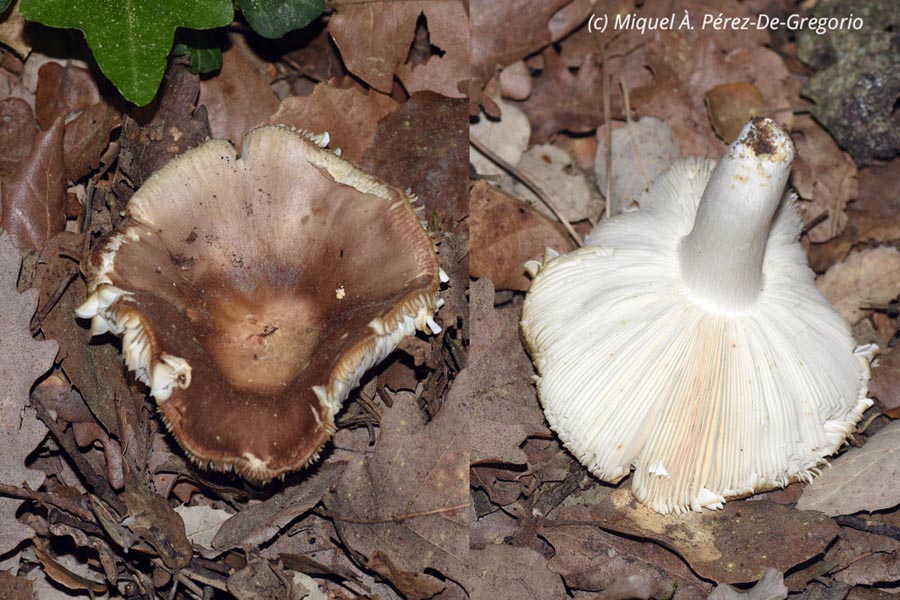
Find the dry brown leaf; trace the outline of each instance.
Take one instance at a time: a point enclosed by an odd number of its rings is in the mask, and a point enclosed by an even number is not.
[[[0,177],[5,177],[13,174],[19,163],[27,157],[31,149],[35,137],[38,131],[31,107],[23,99],[10,97],[0,101]]]
[[[65,197],[66,179],[64,157],[64,125],[60,117],[48,131],[39,133],[27,158],[20,163],[8,186],[4,187],[0,226],[10,234],[15,245],[21,249],[41,249],[50,238],[64,230],[65,224]]]
[[[351,161],[360,161],[374,138],[380,121],[400,106],[388,96],[373,90],[367,93],[356,87],[342,89],[319,83],[310,96],[290,96],[282,101],[277,111],[268,121],[272,124],[281,124],[319,132],[328,132],[331,138],[329,147],[340,148],[343,157]]]
[[[495,423],[497,428],[492,431],[481,428],[473,428],[470,449],[473,462],[496,453],[494,449],[497,438],[507,440],[510,447],[518,449],[527,435],[549,435],[530,376],[533,372],[532,364],[521,343],[518,331],[518,323],[521,312],[521,299],[501,308],[494,308],[494,287],[488,279],[480,279],[471,283],[470,294],[471,326],[471,341],[468,367],[458,375],[453,388],[468,399],[470,423]],[[521,462],[521,455],[515,452],[513,462]]]
[[[900,408],[900,351],[888,349],[888,351],[878,356],[872,370],[869,386],[869,395],[878,400],[878,404],[882,410],[895,410]]]
[[[706,92],[705,98],[711,123],[717,134],[725,143],[729,144],[735,140],[746,123],[753,117],[762,113],[766,107],[765,99],[757,87],[748,82],[735,82],[715,86]]]
[[[292,576],[281,564],[275,565],[262,558],[254,558],[243,568],[233,573],[229,578],[227,585],[227,591],[238,600],[267,600],[275,598],[282,600],[301,600],[306,595],[294,586]]]
[[[133,474],[126,472],[126,488],[122,496],[128,511],[127,527],[153,547],[166,566],[172,569],[184,568],[189,564],[193,551],[185,532],[185,526],[183,521],[166,499],[152,492],[144,482]]]
[[[519,162],[527,148],[531,134],[531,126],[527,116],[520,110],[516,104],[497,99],[496,103],[501,112],[500,119],[491,119],[484,115],[480,116],[478,121],[470,125],[469,134],[508,163],[514,166]],[[484,175],[492,175],[505,174],[506,172],[472,146],[470,150],[469,160],[479,174]]]
[[[530,283],[524,268],[525,261],[540,258],[547,246],[563,253],[572,250],[574,245],[559,224],[552,222],[529,205],[482,181],[473,185],[469,203],[469,226],[471,239],[470,262],[470,271],[473,277],[485,277],[491,279],[498,289],[528,290]]]
[[[797,504],[800,510],[817,510],[830,516],[851,514],[861,511],[875,511],[900,505],[900,421],[891,423],[870,438],[862,448],[853,448],[833,461],[830,469],[823,470],[823,474],[807,487]]]
[[[483,87],[486,82],[492,78],[496,68],[505,66],[523,58],[550,44],[552,40],[549,22],[553,15],[573,0],[552,0],[537,2],[530,0],[513,0],[502,2],[491,0],[474,0],[470,3],[471,25],[471,60],[472,74],[479,87]]]
[[[386,580],[391,581],[398,590],[409,600],[427,600],[444,590],[446,586],[438,579],[426,573],[418,573],[405,571],[394,565],[389,556],[382,552],[376,550],[365,565],[380,575]]]
[[[207,505],[201,505],[193,506],[181,505],[174,508],[175,512],[183,519],[186,534],[189,541],[206,549],[212,549],[212,542],[223,524],[234,515],[230,512],[223,509],[217,509]]]
[[[886,245],[852,252],[841,262],[833,266],[817,280],[817,286],[828,299],[840,315],[852,325],[858,323],[867,313],[861,306],[885,304],[900,295],[900,251]]]
[[[841,538],[832,550],[825,556],[825,561],[831,567],[828,572],[833,574],[834,580],[851,585],[874,585],[894,582],[900,580],[900,541],[885,536],[844,528]]]
[[[548,564],[551,570],[562,575],[569,587],[589,591],[606,591],[620,579],[626,577],[638,577],[645,581],[652,597],[663,597],[674,588],[678,590],[676,597],[703,597],[710,589],[693,575],[687,565],[675,554],[651,542],[634,540],[609,533],[594,525],[587,523],[546,527],[539,534],[552,544],[556,552]],[[554,520],[577,521],[591,518],[585,507],[567,507],[554,514]]]
[[[533,89],[529,99],[521,106],[528,115],[534,127],[531,138],[534,143],[547,143],[557,132],[566,131],[577,133],[584,133],[596,129],[602,118],[602,91],[603,83],[599,59],[593,54],[586,55],[577,72],[573,75],[555,48],[550,47],[542,53],[543,69],[540,76],[534,78]]]
[[[110,134],[113,129],[121,125],[121,114],[113,107],[105,101],[101,101],[86,109],[76,118],[66,124],[64,147],[64,153],[67,178],[71,181],[77,181],[99,166],[101,156],[109,144]]]
[[[900,179],[897,175],[900,171],[900,158],[886,164],[866,167],[859,174],[859,192],[857,201],[851,205],[851,209],[859,215],[858,234],[858,241],[865,243],[874,241],[884,243],[900,239]]]
[[[370,558],[376,551],[381,551],[399,571],[417,573],[430,569],[464,585],[471,581],[466,556],[468,549],[468,413],[464,405],[468,400],[454,385],[440,410],[429,423],[425,422],[414,395],[403,393],[395,395],[392,407],[384,412],[377,444],[374,450],[358,454],[351,460],[335,490],[324,498],[347,546]]]
[[[211,136],[205,107],[194,108],[198,97],[200,85],[199,77],[190,73],[186,65],[174,64],[168,69],[158,96],[159,104],[150,122],[142,125],[130,117],[126,117],[120,141],[122,146],[119,157],[119,167],[130,179],[137,188],[153,173],[168,163],[171,159],[189,149],[198,145]]]
[[[4,590],[5,595],[3,600],[33,600],[32,582],[22,577],[15,576],[12,572],[6,570],[0,569],[0,589]]]
[[[0,393],[0,463],[0,481],[13,485],[27,484],[31,489],[37,489],[44,481],[45,473],[25,467],[25,459],[45,437],[47,429],[37,418],[34,410],[28,406],[29,391],[35,380],[51,367],[58,347],[53,341],[34,341],[30,335],[29,324],[37,303],[38,290],[30,290],[22,294],[17,294],[16,285],[21,261],[19,253],[8,234],[4,233],[0,235],[0,305],[4,306],[0,314],[0,379],[3,383]],[[30,528],[16,520],[15,515],[23,501],[0,496],[0,520],[4,532],[0,539],[0,555],[5,554],[34,533]]]
[[[740,591],[726,584],[719,585],[709,596],[709,600],[784,600],[788,595],[788,590],[783,581],[784,576],[782,572],[769,568],[758,582],[751,589],[744,591]]]
[[[224,523],[212,541],[212,547],[219,551],[224,551],[235,547],[252,548],[262,546],[270,540],[284,527],[318,503],[326,492],[336,483],[343,471],[346,463],[327,463],[318,468],[307,478],[297,485],[286,488],[264,501],[250,506],[235,514]]]
[[[805,221],[809,222],[825,214],[827,219],[809,231],[809,240],[818,243],[828,241],[842,232],[847,224],[846,206],[849,201],[857,197],[858,189],[858,178],[857,167],[849,154],[841,151],[830,134],[808,116],[797,118],[792,136],[796,147],[796,158],[792,167],[791,182],[800,197],[809,203],[801,203]]]
[[[456,231],[468,214],[466,182],[467,178],[468,134],[467,106],[465,100],[452,99],[430,92],[420,92],[412,95],[398,110],[392,112],[379,122],[376,135],[361,162],[361,166],[398,187],[411,189],[425,205],[426,209],[424,216],[429,224],[439,224],[443,232]]]
[[[42,565],[44,573],[56,582],[68,589],[89,591],[97,593],[102,593],[106,591],[107,587],[105,583],[86,576],[76,572],[52,555],[46,542],[35,538],[34,551]]]
[[[210,128],[214,137],[230,140],[235,147],[240,150],[244,135],[251,129],[259,125],[265,124],[278,107],[278,99],[269,85],[246,60],[241,49],[237,45],[233,45],[223,52],[221,70],[213,77],[201,80],[198,103],[207,107]]]
[[[559,575],[550,571],[543,556],[530,548],[505,545],[489,545],[483,549],[470,551],[470,558],[473,569],[471,581],[470,597],[478,599],[505,600],[521,600],[526,598],[543,599],[566,598],[565,588]]]
[[[407,62],[396,69],[396,74],[409,94],[421,91],[432,91],[448,97],[459,98],[465,97],[462,84],[469,78],[469,29],[468,16],[461,0],[442,0],[426,2],[421,5],[427,24],[431,45],[436,47],[444,54],[431,56],[426,63],[416,66]]]
[[[389,95],[393,87],[393,78],[398,66],[407,58],[415,33],[417,20],[426,2],[398,2],[376,1],[357,4],[341,4],[329,22],[329,30],[338,47],[347,69],[374,88]]]
[[[615,121],[612,136],[612,150],[613,154],[611,184],[612,207],[611,214],[615,215],[630,206],[631,202],[661,173],[680,157],[680,149],[671,129],[667,123],[653,117],[644,117],[627,125]],[[597,149],[594,167],[596,175],[597,186],[601,192],[606,193],[607,186],[606,163],[608,154],[607,145],[607,124],[603,124],[596,133]]]
[[[573,157],[566,151],[554,145],[544,144],[534,146],[527,151],[516,166],[520,172],[526,173],[538,187],[550,196],[557,211],[569,222],[576,222],[588,219],[594,222],[599,219],[604,207],[603,200],[592,183],[588,182],[583,172],[575,166]],[[521,182],[516,181],[512,190],[514,195],[529,202],[540,212],[551,218],[555,218],[547,207]]]
[[[832,520],[819,513],[794,509],[765,500],[728,502],[722,510],[678,515],[662,515],[637,502],[626,487],[620,487],[590,508],[594,518],[603,522],[607,528],[628,535],[651,539],[678,553],[699,576],[721,583],[743,583],[761,578],[768,566],[785,571],[821,553],[838,534],[840,529]]]
[[[54,62],[46,62],[39,70],[35,101],[35,113],[38,125],[45,131],[59,118],[65,119],[70,113],[83,110],[101,101],[99,90],[93,77],[88,70],[68,63],[64,66]]]

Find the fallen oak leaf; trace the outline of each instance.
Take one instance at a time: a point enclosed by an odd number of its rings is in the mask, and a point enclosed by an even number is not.
[[[391,97],[373,90],[366,93],[356,87],[341,89],[320,82],[309,96],[289,96],[282,101],[274,115],[269,119],[269,123],[308,129],[314,123],[318,132],[328,132],[331,139],[329,144],[330,148],[340,148],[344,158],[351,161],[360,161],[377,133],[379,122],[400,106]]]
[[[861,511],[875,511],[900,505],[900,422],[895,421],[889,424],[869,439],[862,448],[853,448],[833,461],[830,469],[826,469],[814,482],[805,489],[797,504],[799,509],[819,511],[831,516],[852,514]]]
[[[468,552],[468,430],[465,400],[454,387],[433,419],[426,424],[413,394],[397,393],[392,407],[384,412],[375,451],[358,454],[348,464],[338,485],[324,500],[344,541],[355,552],[370,558],[379,550],[400,573],[420,573],[432,569],[465,586],[469,580],[469,566],[465,559]]]
[[[29,156],[19,164],[12,179],[4,189],[0,226],[7,231],[18,248],[39,250],[51,238],[65,229],[65,193],[66,179],[64,155],[64,121],[59,117],[50,129],[37,135]]]
[[[4,306],[0,314],[0,380],[4,383],[0,390],[0,448],[0,482],[26,483],[31,489],[37,489],[45,479],[45,473],[25,467],[25,459],[45,437],[47,429],[36,417],[34,410],[28,406],[29,391],[35,380],[51,367],[58,348],[57,343],[50,341],[37,341],[31,338],[29,324],[37,303],[38,290],[29,290],[22,294],[17,294],[16,285],[21,261],[19,253],[8,234],[2,233],[0,237],[0,305]],[[0,497],[0,521],[3,525],[3,534],[0,538],[0,555],[5,554],[35,533],[14,517],[23,500]]]

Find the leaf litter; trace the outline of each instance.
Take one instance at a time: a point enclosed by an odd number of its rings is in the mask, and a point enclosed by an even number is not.
[[[450,390],[465,363],[468,343],[467,272],[466,107],[461,83],[468,75],[468,24],[462,1],[448,0],[442,4],[382,2],[378,13],[401,24],[406,36],[396,47],[396,62],[374,75],[364,70],[369,46],[355,24],[352,4],[329,12],[305,31],[264,42],[239,25],[230,32],[220,73],[197,77],[177,58],[167,68],[158,98],[147,108],[127,107],[79,61],[50,59],[39,49],[0,61],[7,96],[0,98],[0,205],[0,282],[4,400],[0,409],[0,434],[5,450],[0,458],[0,558],[9,589],[43,598],[72,597],[89,591],[99,597],[156,598],[350,598],[370,595],[386,598],[460,597],[468,580],[468,423],[464,398]],[[167,433],[146,390],[123,366],[118,345],[112,337],[93,339],[74,311],[87,295],[79,264],[88,249],[113,230],[134,191],[168,161],[213,135],[239,144],[246,131],[266,122],[331,133],[331,145],[389,182],[418,194],[449,282],[443,286],[442,335],[408,341],[368,377],[338,419],[342,428],[318,465],[262,486],[192,466]],[[403,391],[388,387],[388,382],[402,382]]]
[[[784,587],[804,598],[867,598],[895,585],[900,571],[900,501],[894,488],[896,394],[898,293],[894,276],[900,205],[896,163],[858,166],[816,121],[803,115],[802,85],[811,72],[797,60],[793,43],[763,30],[747,35],[630,31],[614,36],[587,33],[590,12],[689,10],[696,18],[709,11],[737,16],[795,6],[780,2],[649,3],[613,2],[471,2],[471,58],[460,1],[335,3],[332,13],[257,55],[240,28],[233,32],[223,71],[202,81],[177,64],[169,68],[157,107],[134,112],[108,101],[109,90],[84,79],[79,62],[57,61],[25,46],[1,55],[0,180],[5,230],[24,232],[19,250],[0,236],[0,289],[4,379],[7,397],[0,418],[6,451],[0,461],[3,587],[22,597],[64,598],[87,588],[131,598],[171,597],[594,598],[784,598]],[[718,156],[734,123],[757,111],[773,114],[796,131],[799,157],[793,180],[804,207],[805,245],[823,288],[860,330],[875,331],[883,342],[870,391],[876,402],[849,447],[814,484],[729,502],[724,511],[669,519],[646,513],[624,490],[598,483],[564,450],[547,427],[530,379],[534,370],[519,338],[518,321],[527,280],[522,265],[549,246],[565,252],[573,243],[561,227],[536,211],[506,173],[475,167],[482,180],[465,189],[465,116],[480,109],[473,121],[492,131],[483,142],[518,167],[529,148],[545,143],[556,150],[533,150],[526,170],[549,168],[595,185],[593,203],[566,214],[582,236],[609,204],[617,211],[644,181],[630,182],[605,200],[597,149],[611,133],[660,119],[673,133],[623,137],[639,169],[653,162],[653,153]],[[319,466],[262,487],[192,467],[166,434],[141,386],[125,373],[114,344],[90,342],[85,326],[70,317],[86,293],[77,268],[84,251],[114,227],[131,194],[152,172],[210,135],[233,138],[263,121],[330,131],[334,146],[393,184],[414,189],[426,206],[425,220],[438,235],[442,266],[450,277],[439,319],[446,334],[406,344],[352,396],[333,446]],[[627,175],[634,169],[614,150],[612,177]],[[51,185],[16,184],[45,171],[55,174]],[[47,143],[53,121],[62,117],[65,133]],[[374,8],[384,19],[365,21]]]
[[[814,70],[800,61],[793,40],[776,31],[624,30],[589,33],[586,16],[557,38],[550,31],[580,9],[578,1],[525,5],[494,2],[480,14],[473,9],[473,136],[528,177],[541,166],[521,158],[544,143],[571,153],[573,170],[594,183],[611,215],[632,208],[628,202],[677,156],[720,157],[736,128],[755,115],[772,116],[791,130],[798,149],[792,180],[805,226],[801,240],[823,291],[860,337],[859,342],[877,341],[882,348],[873,365],[870,395],[875,401],[853,436],[817,481],[729,502],[722,511],[663,517],[636,503],[626,489],[597,482],[547,432],[528,427],[521,417],[540,406],[533,389],[517,386],[533,375],[533,367],[522,352],[517,320],[527,285],[524,262],[541,256],[544,246],[567,252],[560,222],[532,223],[522,219],[532,209],[523,190],[510,184],[506,171],[473,156],[476,179],[470,197],[472,291],[470,301],[473,329],[470,365],[456,384],[472,387],[472,444],[473,544],[482,549],[499,545],[531,550],[516,559],[531,563],[529,587],[551,589],[561,575],[569,598],[788,598],[874,598],[900,580],[900,499],[897,494],[895,418],[900,418],[897,344],[900,307],[896,260],[900,206],[900,174],[895,163],[859,165],[808,112],[812,104],[802,91]],[[753,16],[803,11],[791,3],[738,1],[647,3],[609,1],[589,3],[588,14],[660,17],[689,13],[695,25],[704,15]],[[565,187],[551,182],[545,191],[565,214]],[[574,215],[569,225],[584,236],[596,220]],[[479,27],[510,35],[478,36]],[[498,586],[491,597],[514,598]],[[487,353],[480,353],[478,339],[487,340]],[[531,21],[527,33],[518,29],[525,18]]]

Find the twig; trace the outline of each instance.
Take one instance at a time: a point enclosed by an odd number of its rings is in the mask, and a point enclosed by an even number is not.
[[[835,516],[834,519],[837,524],[852,529],[884,536],[889,537],[896,540],[900,540],[900,528],[890,526],[886,524],[856,516]]]
[[[477,138],[470,136],[470,143],[480,152],[486,156],[493,162],[522,183],[539,198],[539,199],[556,217],[579,247],[583,247],[583,242],[567,220],[559,212],[550,199],[532,179],[510,164],[491,150],[481,142]]]
[[[809,233],[810,231],[823,222],[828,219],[829,215],[828,212],[823,212],[818,215],[804,225],[801,232],[801,236]]]
[[[389,517],[360,519],[351,517],[347,518],[330,512],[325,514],[330,517],[346,523],[367,524],[392,523],[399,523],[414,518],[435,515],[465,509],[469,507],[468,502],[450,507],[445,507],[412,513],[408,513]]]
[[[59,424],[49,414],[45,407],[39,402],[32,402],[39,418],[44,422],[66,454],[75,465],[87,484],[94,493],[118,512],[120,516],[127,513],[124,503],[120,500],[107,481],[96,473],[92,467],[78,449],[72,440],[64,434]]]
[[[178,573],[184,575],[193,580],[222,591],[227,591],[226,583],[218,579],[187,569],[183,569]]]
[[[612,156],[613,152],[612,143],[611,100],[610,81],[607,48],[605,43],[601,48],[601,55],[603,75],[603,101],[604,123],[606,126],[605,139],[606,137],[606,151],[607,151],[605,163],[606,183],[604,192],[605,198],[605,215],[606,219],[611,218],[613,201],[612,192]]]
[[[46,505],[51,505],[90,523],[97,523],[92,513],[74,502],[65,498],[48,493],[32,490],[25,485],[21,488],[0,483],[0,496],[12,497],[30,500]]]

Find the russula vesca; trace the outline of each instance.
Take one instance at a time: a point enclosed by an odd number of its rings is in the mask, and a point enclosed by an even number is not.
[[[801,224],[793,206],[795,195],[784,190],[794,152],[790,137],[771,119],[753,119],[719,161],[692,159],[676,162],[639,197],[640,210],[600,224],[587,239],[588,246],[565,255],[547,256],[543,265],[529,265],[535,276],[525,301],[521,325],[526,343],[539,372],[537,386],[548,421],[568,449],[595,475],[605,481],[618,482],[634,468],[633,494],[659,513],[721,507],[725,500],[812,478],[828,456],[837,450],[871,402],[866,397],[872,346],[855,348],[848,327],[817,289],[798,240]]]
[[[245,138],[241,158],[226,140],[212,140],[179,156],[149,178],[131,198],[123,224],[92,251],[87,270],[90,295],[76,314],[92,320],[92,335],[110,331],[121,337],[125,363],[149,388],[169,429],[193,460],[206,467],[236,471],[252,479],[267,480],[310,463],[335,429],[334,416],[363,373],[394,350],[402,338],[420,330],[441,331],[434,319],[442,273],[432,241],[415,212],[413,196],[361,171],[325,148],[327,137],[270,125],[251,131]]]

